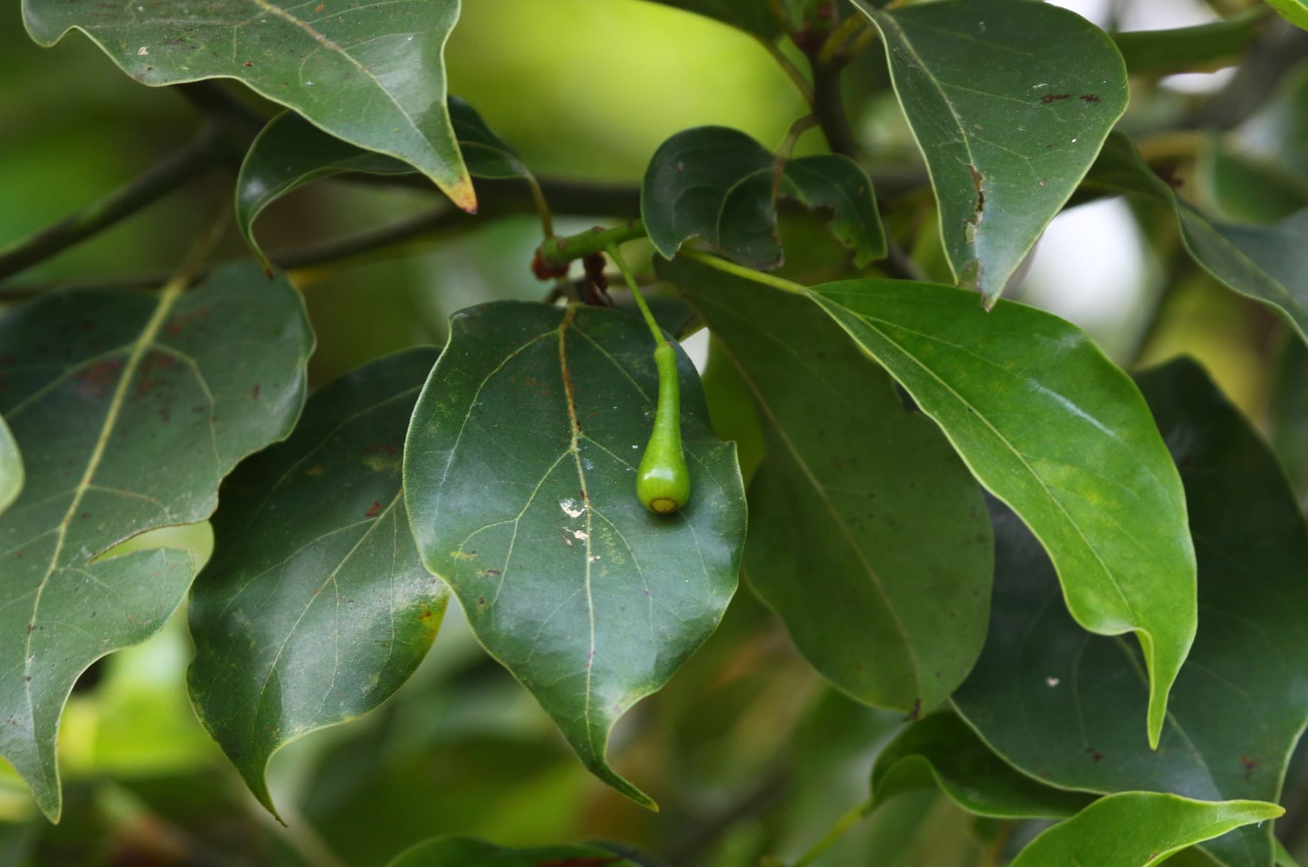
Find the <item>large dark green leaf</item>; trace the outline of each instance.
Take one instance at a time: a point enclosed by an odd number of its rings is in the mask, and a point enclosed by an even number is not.
[[[1024,770],[1056,785],[1101,792],[1133,790],[1166,791],[1204,799],[1247,798],[1276,801],[1286,762],[1308,718],[1308,536],[1294,498],[1272,453],[1193,362],[1182,360],[1141,376],[1141,384],[1183,476],[1199,559],[1200,628],[1191,653],[1175,684],[1160,747],[1152,751],[1138,733],[1149,696],[1138,654],[1122,641],[1088,636],[1058,607],[1049,561],[1012,515],[995,515],[998,544],[995,599],[988,643],[973,675],[955,696],[957,707],[995,749]],[[1271,861],[1271,829],[1248,829],[1208,844],[1208,851],[1229,867],[1268,867]]]
[[[1113,133],[1086,181],[1092,186],[1113,191],[1142,194],[1166,206],[1175,208],[1184,244],[1193,259],[1218,280],[1234,290],[1263,303],[1282,314],[1301,336],[1308,340],[1308,208],[1271,227],[1215,223],[1178,198],[1172,189],[1144,163],[1133,143],[1123,134]]]
[[[52,293],[19,308],[0,321],[0,405],[26,458],[27,483],[19,499],[0,519],[0,695],[0,752],[32,786],[43,811],[56,819],[62,804],[54,747],[61,710],[76,677],[99,656],[141,641],[159,629],[182,599],[195,573],[191,555],[180,550],[148,549],[104,560],[96,558],[119,542],[150,529],[205,520],[216,508],[219,481],[244,457],[289,434],[304,402],[306,362],[314,342],[299,294],[284,279],[269,281],[253,263],[226,267],[186,293],[176,283],[157,296],[94,291]]]
[[[1163,794],[1131,792],[1100,799],[1073,818],[1042,833],[1012,863],[1012,867],[1153,867],[1181,850],[1241,827],[1276,818],[1285,811],[1275,804],[1253,801],[1205,802]]]
[[[992,536],[981,490],[936,425],[919,412],[906,410],[892,380],[810,298],[727,274],[683,258],[659,267],[660,275],[682,287],[709,325],[753,394],[764,432],[766,456],[750,486],[751,526],[744,564],[752,585],[785,621],[796,644],[817,669],[850,695],[871,704],[916,712],[937,706],[965,679],[984,642],[993,558]]]
[[[648,512],[635,495],[635,470],[651,430],[657,384],[649,332],[640,319],[611,310],[503,302],[472,308],[452,318],[450,341],[414,411],[404,456],[405,497],[424,564],[452,586],[484,646],[532,691],[594,774],[642,804],[653,802],[609,767],[605,755],[610,728],[636,701],[660,688],[678,667],[714,630],[735,588],[745,532],[744,494],[733,446],[713,437],[697,376],[681,354],[682,429],[693,489],[688,506],[670,517]]]
[[[1144,649],[1150,679],[1149,740],[1155,742],[1162,727],[1168,692],[1195,633],[1195,567],[1181,482],[1137,388],[1080,330],[1053,315],[1007,301],[986,314],[967,292],[941,286],[894,281],[849,281],[816,287],[813,295],[871,356],[880,362],[943,429],[979,481],[1015,509],[1035,532],[1055,562],[1068,608],[1085,629],[1110,636],[1134,631]]]
[[[787,160],[778,179],[776,157],[748,135],[725,127],[698,127],[678,133],[658,148],[647,169],[642,188],[642,215],[652,243],[665,258],[671,259],[685,242],[698,236],[710,242],[730,258],[756,269],[772,269],[782,263],[782,251],[778,237],[775,194],[795,199],[808,208],[829,213],[832,235],[855,252],[855,263],[861,266],[886,255],[886,243],[870,179],[855,162],[843,156],[830,154]]]
[[[901,793],[935,785],[961,807],[975,814],[1000,818],[1060,818],[1072,816],[1091,802],[1091,795],[1052,788],[1019,772],[997,755],[954,713],[946,710],[932,714],[907,728],[878,755],[872,774],[873,806],[877,807]]]
[[[268,760],[283,745],[311,731],[352,719],[376,707],[406,681],[425,655],[440,626],[449,590],[424,568],[410,532],[401,489],[401,453],[411,411],[439,353],[433,349],[416,349],[368,364],[314,394],[292,438],[245,462],[221,487],[221,507],[214,517],[215,555],[193,589],[188,616],[197,652],[188,676],[195,711],[266,807],[274,809],[263,777]]]
[[[4,418],[0,415],[0,515],[18,498],[24,485],[24,469],[20,452],[11,432]]]
[[[288,111],[274,117],[255,139],[242,164],[236,187],[236,213],[238,229],[260,260],[267,260],[253,237],[253,224],[262,211],[278,199],[315,180],[345,172],[356,172],[384,175],[414,174],[413,166],[375,151],[365,150],[324,132],[295,112]],[[501,179],[530,176],[512,148],[495,135],[471,106],[452,96],[449,100],[450,119],[469,174],[476,178]]]
[[[1030,0],[944,0],[888,11],[877,9],[867,0],[853,0],[879,29],[886,47],[895,89],[925,158],[940,207],[941,227],[949,260],[960,285],[980,290],[988,306],[993,303],[1045,228],[1073,193],[1127,104],[1128,86],[1124,61],[1105,33],[1070,11]]]
[[[159,86],[213,78],[236,78],[266,98],[300,112],[315,125],[346,141],[402,160],[418,168],[465,210],[475,210],[476,198],[456,142],[447,107],[443,47],[458,18],[461,0],[408,0],[402,3],[290,3],[285,0],[228,0],[200,5],[184,0],[157,0],[146,5],[135,3],[99,4],[46,0],[22,0],[24,23],[35,41],[51,46],[72,28],[82,30],[128,74],[145,85]]]
[[[640,862],[629,860],[611,850],[592,845],[568,845],[518,849],[501,847],[485,841],[469,837],[449,836],[430,839],[408,849],[389,863],[388,867],[638,867]]]
[[[659,3],[715,19],[770,42],[780,36],[782,31],[780,23],[769,7],[767,0],[653,0]]]

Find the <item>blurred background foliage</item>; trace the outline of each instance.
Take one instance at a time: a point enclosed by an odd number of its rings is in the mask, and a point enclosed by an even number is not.
[[[272,788],[289,826],[280,827],[256,805],[191,713],[184,688],[189,649],[183,615],[152,641],[98,663],[80,682],[63,721],[60,749],[68,802],[61,826],[48,827],[13,774],[0,774],[0,864],[381,865],[418,840],[444,832],[474,833],[506,845],[620,838],[667,864],[746,867],[768,854],[788,863],[817,842],[839,815],[864,800],[875,753],[903,722],[832,692],[795,653],[776,618],[742,590],[719,631],[662,692],[640,704],[617,731],[614,762],[658,799],[664,812],[647,813],[590,778],[526,691],[482,652],[454,608],[423,668],[381,711],[293,744],[272,761]],[[658,143],[685,127],[715,122],[775,144],[803,111],[801,100],[771,58],[750,38],[706,19],[636,0],[468,0],[448,50],[451,91],[469,100],[540,176],[635,184]],[[1246,413],[1267,426],[1285,330],[1261,307],[1222,289],[1177,255],[1176,225],[1166,213],[1118,198],[1072,207],[1054,222],[1012,295],[1077,321],[1121,364],[1150,363],[1184,352],[1198,357]],[[29,43],[13,2],[0,18],[0,248],[109,192],[185,143],[199,122],[194,108],[173,93],[143,88],[121,74],[83,37],[70,38],[48,51]],[[443,342],[448,315],[464,306],[501,298],[538,299],[547,291],[526,269],[541,230],[534,217],[490,221],[458,236],[410,244],[403,256],[298,272],[320,341],[311,372],[318,385],[365,361],[410,345]],[[1174,160],[1185,196],[1234,220],[1269,222],[1308,203],[1308,164],[1284,158],[1285,144],[1308,127],[1308,67],[1279,76],[1280,83],[1220,134],[1204,128],[1238,82],[1231,69],[1133,80],[1133,107],[1123,122],[1151,159]],[[974,820],[931,791],[899,798],[826,850],[814,863],[826,867],[975,866],[1020,846],[1035,830]],[[917,153],[888,86],[883,57],[873,49],[845,73],[850,114],[874,161],[874,174],[908,181],[878,190],[889,226],[929,274],[949,279]],[[168,268],[218,209],[229,205],[233,177],[225,173],[199,181],[133,219],[23,275],[31,283],[92,282]],[[271,251],[388,224],[432,207],[437,191],[326,182],[274,205],[260,223],[261,238]],[[1200,23],[1253,4],[1194,0],[1069,0],[1065,4],[1109,28],[1148,29]],[[799,234],[787,267],[794,274],[819,274],[828,248],[820,237]],[[171,542],[208,554],[208,527],[174,529]],[[731,379],[714,371],[708,384],[722,407],[731,405]],[[690,345],[701,365],[710,356],[701,334]],[[822,149],[819,134],[801,138],[799,153]],[[569,217],[559,229],[578,231],[595,222]],[[221,255],[245,255],[232,232]],[[1301,375],[1308,362],[1296,357],[1285,364]]]

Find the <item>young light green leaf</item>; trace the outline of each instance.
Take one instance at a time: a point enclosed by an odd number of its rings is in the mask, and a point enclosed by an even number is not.
[[[681,258],[659,265],[659,275],[681,287],[717,337],[752,394],[763,429],[766,455],[749,488],[751,529],[745,555],[745,573],[758,593],[784,620],[796,645],[820,672],[847,693],[866,703],[916,713],[942,703],[968,674],[984,642],[993,558],[992,537],[982,492],[937,426],[919,412],[906,410],[891,379],[811,299]]]
[[[1168,794],[1129,792],[1101,798],[1076,816],[1045,831],[1023,850],[1011,867],[1154,867],[1181,850],[1241,827],[1274,819],[1285,811],[1273,803],[1238,800],[1213,802],[1192,800]]]
[[[1018,512],[1053,557],[1069,611],[1085,629],[1108,636],[1134,631],[1144,649],[1151,691],[1147,728],[1150,743],[1156,743],[1164,720],[1168,691],[1187,653],[1195,631],[1195,563],[1181,482],[1138,389],[1077,327],[1046,313],[1018,304],[998,304],[990,314],[978,308],[969,292],[930,284],[866,280],[826,284],[812,290],[813,296],[913,397],[922,410],[938,422],[979,481]]]
[[[650,435],[657,387],[650,335],[641,320],[612,310],[503,302],[471,308],[452,318],[450,340],[414,410],[404,455],[405,496],[415,537],[427,568],[450,583],[484,647],[531,690],[593,774],[638,802],[652,806],[650,799],[610,768],[605,755],[610,728],[637,700],[661,688],[680,664],[713,632],[735,588],[745,533],[744,493],[733,446],[713,437],[698,379],[686,356],[680,353],[683,445],[693,481],[690,502],[673,516],[652,515],[634,495],[636,464]]]
[[[236,213],[238,229],[255,254],[269,267],[267,260],[253,237],[253,224],[262,211],[278,199],[315,180],[346,172],[357,172],[382,175],[409,175],[416,171],[410,164],[374,151],[362,149],[322,130],[292,110],[274,117],[258,135],[244,158],[236,186]],[[448,107],[454,131],[470,176],[484,179],[502,179],[531,176],[512,148],[495,135],[471,106],[456,97],[450,97]]]
[[[27,485],[0,523],[0,687],[0,752],[33,788],[45,815],[57,820],[62,804],[54,746],[62,707],[77,676],[97,658],[143,640],[161,628],[189,588],[196,566],[187,552],[152,548],[101,560],[100,555],[122,541],[154,528],[203,521],[216,509],[218,483],[242,458],[289,434],[304,403],[306,363],[314,341],[299,293],[283,279],[268,281],[256,265],[225,267],[185,293],[177,283],[158,295],[93,291],[49,293],[0,319],[0,375],[5,381],[0,407],[27,459]]]
[[[1308,29],[1308,4],[1301,0],[1268,0],[1269,5],[1276,9],[1281,16],[1293,24],[1301,28]]]
[[[126,73],[145,85],[160,86],[214,78],[237,78],[264,97],[301,113],[317,127],[366,149],[393,156],[418,168],[464,210],[476,211],[476,198],[446,109],[445,43],[459,16],[461,0],[408,0],[404,3],[354,5],[298,3],[276,0],[198,5],[182,0],[159,0],[146,6],[129,3],[96,6],[48,0],[22,0],[24,22],[34,41],[50,47],[72,29],[82,30]]]
[[[1149,696],[1138,654],[1122,641],[1087,636],[1057,607],[1049,561],[1015,517],[1001,513],[994,518],[998,543],[995,598],[987,646],[972,676],[955,695],[956,707],[1003,757],[1052,784],[1098,792],[1165,791],[1203,799],[1248,798],[1277,801],[1286,763],[1308,719],[1308,692],[1301,686],[1308,659],[1308,532],[1274,455],[1193,362],[1183,359],[1140,376],[1140,383],[1183,477],[1199,559],[1200,628],[1191,653],[1174,686],[1159,750],[1149,750],[1138,734]],[[1225,867],[1266,867],[1271,861],[1271,828],[1249,828],[1205,845]]]
[[[263,776],[270,757],[284,745],[312,731],[358,717],[379,705],[406,681],[424,657],[440,626],[449,590],[424,568],[410,532],[401,489],[401,455],[410,413],[439,353],[433,349],[415,349],[367,364],[314,394],[292,438],[245,461],[221,486],[221,506],[214,517],[215,554],[193,588],[188,615],[196,652],[187,678],[195,711],[263,804],[276,813]]]
[[[876,25],[886,46],[894,87],[925,158],[940,208],[941,228],[950,263],[960,286],[979,289],[987,306],[992,305],[1046,227],[1075,190],[1128,101],[1128,82],[1123,60],[1106,33],[1068,10],[1029,0],[944,0],[887,11],[866,0],[854,0],[855,6]]]
[[[653,0],[662,4],[715,19],[769,42],[776,40],[782,33],[781,24],[765,0]]]
[[[1142,194],[1167,207],[1175,208],[1183,242],[1192,258],[1212,276],[1234,290],[1268,306],[1284,316],[1302,338],[1308,340],[1308,209],[1297,212],[1274,226],[1252,226],[1215,223],[1178,198],[1172,189],[1144,163],[1133,143],[1123,134],[1113,133],[1086,181],[1090,186],[1114,191]]]
[[[782,264],[782,251],[777,232],[775,194],[795,199],[808,208],[829,213],[832,236],[855,252],[855,261],[860,267],[885,256],[886,243],[871,183],[863,169],[847,157],[829,154],[785,161],[778,179],[777,157],[748,135],[725,127],[698,127],[678,133],[660,147],[649,164],[643,183],[641,210],[651,240],[664,258],[671,259],[685,242],[698,236],[710,242],[730,258],[757,269],[770,269]]]
[[[878,807],[898,794],[936,785],[960,807],[974,814],[998,818],[1061,818],[1074,815],[1093,801],[1094,796],[1050,787],[1020,772],[997,755],[951,710],[936,712],[905,728],[878,756],[872,772],[873,807]]]
[[[389,862],[388,867],[639,867],[639,862],[632,861],[612,850],[592,845],[568,845],[518,849],[501,847],[476,838],[457,836],[446,836],[430,839],[411,847]]]
[[[4,418],[0,415],[0,515],[18,498],[24,485],[24,468],[18,446]]]

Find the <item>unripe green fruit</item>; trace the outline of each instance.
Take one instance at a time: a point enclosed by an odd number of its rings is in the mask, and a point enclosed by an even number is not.
[[[681,439],[679,389],[675,350],[666,343],[658,347],[654,354],[659,373],[659,393],[653,429],[640,464],[637,481],[637,494],[641,502],[654,513],[671,514],[684,506],[690,497],[690,476],[684,457]]]

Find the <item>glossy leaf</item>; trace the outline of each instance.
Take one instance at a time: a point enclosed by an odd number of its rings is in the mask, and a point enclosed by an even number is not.
[[[414,168],[407,163],[383,154],[360,148],[325,132],[296,113],[288,111],[274,117],[255,139],[242,164],[236,187],[236,213],[238,228],[256,255],[268,264],[253,235],[253,224],[262,211],[278,199],[315,180],[346,172],[357,172],[380,175],[406,175],[414,173]],[[530,176],[529,172],[512,149],[493,132],[471,106],[456,97],[450,97],[448,106],[453,128],[469,174],[474,178],[501,179]]]
[[[457,145],[447,106],[443,47],[459,16],[460,0],[411,0],[398,4],[310,4],[271,0],[197,6],[185,0],[159,0],[143,7],[132,3],[98,5],[47,0],[22,0],[24,21],[32,38],[50,47],[72,28],[83,31],[126,73],[145,85],[160,86],[214,78],[236,78],[268,99],[299,112],[314,125],[360,147],[405,161],[420,170],[465,210],[476,210],[476,197]]]
[[[965,679],[984,642],[993,558],[991,530],[981,490],[936,425],[922,413],[906,410],[891,378],[809,298],[681,259],[659,266],[659,275],[681,287],[712,330],[752,394],[763,429],[766,455],[749,488],[751,529],[744,567],[752,586],[784,620],[795,643],[814,666],[841,689],[865,703],[916,713],[940,704]]]
[[[1238,60],[1258,35],[1269,12],[1265,7],[1255,7],[1247,11],[1218,20],[1193,26],[1169,29],[1137,30],[1113,33],[1112,37],[1131,75],[1160,75],[1214,69]]]
[[[1308,4],[1301,0],[1266,0],[1274,8],[1288,21],[1301,28],[1308,29]]]
[[[504,848],[476,838],[457,836],[447,836],[427,840],[408,849],[389,863],[388,867],[637,867],[640,862],[632,861],[609,849],[591,845],[567,845],[531,848]]]
[[[256,265],[224,267],[195,288],[180,294],[175,286],[158,295],[92,291],[51,293],[14,310],[0,322],[0,406],[25,456],[28,474],[23,494],[0,519],[0,693],[0,752],[31,785],[43,811],[53,819],[60,814],[61,796],[54,749],[61,711],[76,677],[97,658],[143,640],[161,628],[188,589],[196,568],[188,552],[149,548],[103,560],[98,556],[124,540],[155,528],[205,520],[216,508],[219,482],[242,458],[289,434],[304,402],[306,362],[314,342],[299,294],[284,279],[268,281]]]
[[[197,652],[189,672],[190,691],[197,714],[265,806],[275,810],[263,776],[269,760],[283,745],[312,731],[355,718],[379,705],[406,681],[424,657],[440,626],[449,590],[424,568],[410,532],[401,489],[401,456],[410,413],[439,353],[433,349],[416,349],[367,364],[314,394],[292,438],[246,461],[221,487],[221,509],[214,515],[215,555],[193,588],[188,616]]]
[[[781,36],[781,25],[765,0],[653,0],[662,4],[712,18],[770,42]]]
[[[901,383],[925,413],[936,419],[979,481],[1015,509],[1038,536],[1056,564],[1068,608],[1085,629],[1109,636],[1134,631],[1144,649],[1151,687],[1148,733],[1152,743],[1161,731],[1169,689],[1187,653],[1195,630],[1195,567],[1181,482],[1137,388],[1079,329],[1049,314],[1015,303],[998,304],[990,314],[978,308],[968,292],[929,284],[871,280],[839,282],[817,287],[813,295],[852,336]]]
[[[778,237],[775,194],[795,199],[808,208],[829,214],[832,236],[855,252],[855,262],[861,266],[886,255],[886,243],[870,179],[856,163],[844,156],[830,154],[787,160],[778,179],[776,157],[754,139],[736,130],[720,127],[699,127],[678,133],[658,148],[647,169],[642,188],[642,215],[651,240],[664,258],[671,259],[686,241],[698,237],[709,241],[730,258],[757,269],[770,269],[782,264],[782,251]]]
[[[1143,194],[1161,204],[1175,208],[1183,241],[1192,258],[1215,278],[1231,288],[1280,312],[1302,337],[1308,340],[1308,209],[1302,210],[1273,226],[1223,224],[1211,221],[1191,206],[1181,201],[1170,187],[1144,163],[1133,143],[1124,135],[1116,133],[1110,137],[1101,156],[1087,180],[1093,186],[1114,191]]]
[[[878,756],[872,772],[873,805],[877,806],[902,793],[936,785],[960,807],[974,814],[999,818],[1061,818],[1074,815],[1090,803],[1094,796],[1052,788],[1018,771],[993,752],[957,714],[947,710],[932,714],[903,730]]]
[[[24,485],[24,468],[18,446],[4,418],[0,415],[0,515],[18,498]]]
[[[684,660],[713,632],[735,588],[745,530],[744,494],[733,446],[713,437],[699,382],[688,359],[680,353],[683,443],[693,482],[689,504],[671,517],[651,514],[635,496],[635,468],[650,433],[657,389],[652,340],[640,319],[611,310],[503,302],[470,308],[451,319],[451,338],[414,411],[405,451],[404,480],[412,527],[426,567],[450,583],[482,644],[532,691],[592,773],[637,801],[652,806],[650,799],[610,768],[605,755],[610,728],[636,701],[660,688]]]
[[[1272,453],[1194,363],[1184,359],[1145,374],[1139,379],[1184,480],[1199,560],[1200,628],[1190,656],[1175,684],[1159,750],[1150,750],[1138,730],[1146,712],[1147,690],[1136,651],[1121,641],[1087,636],[1057,607],[1047,558],[1011,514],[995,516],[998,545],[995,599],[988,643],[973,675],[954,698],[958,708],[996,750],[1026,771],[1056,785],[1100,792],[1135,790],[1165,791],[1203,799],[1248,798],[1277,801],[1285,766],[1308,717],[1308,537],[1293,495]],[[1226,867],[1266,867],[1271,861],[1271,828],[1249,828],[1206,845]]]
[[[1012,867],[1153,867],[1181,850],[1244,826],[1267,821],[1283,814],[1284,810],[1275,804],[1253,801],[1198,801],[1165,794],[1130,792],[1100,799],[1073,818],[1042,833],[1012,863]]]
[[[885,45],[896,92],[925,158],[940,208],[942,234],[951,266],[960,285],[980,290],[987,306],[993,304],[1045,228],[1075,190],[1128,101],[1128,84],[1123,60],[1106,33],[1068,10],[1029,0],[944,0],[885,11],[864,0],[853,2],[878,27]]]

